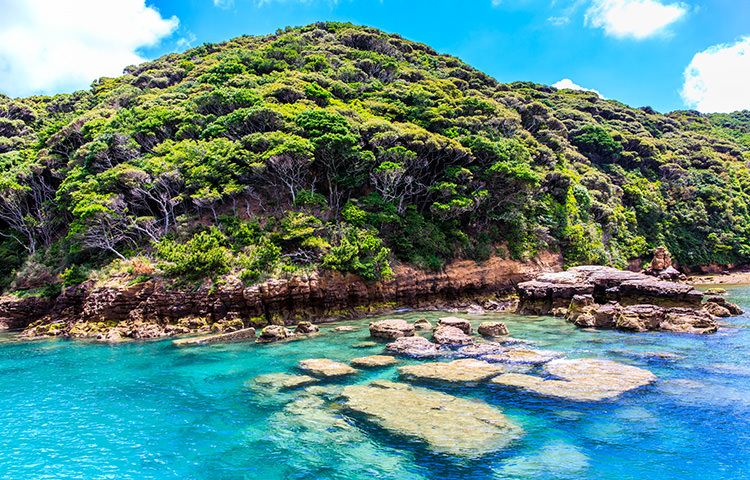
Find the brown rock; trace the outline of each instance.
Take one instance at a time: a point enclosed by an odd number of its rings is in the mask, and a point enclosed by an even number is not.
[[[192,338],[176,340],[171,343],[178,346],[198,345],[218,343],[233,342],[241,341],[256,338],[256,332],[254,328],[251,327],[246,329],[231,332],[223,334],[213,335],[196,338]]]
[[[507,326],[502,322],[484,322],[478,326],[477,332],[481,335],[485,337],[496,337],[509,334]]]
[[[370,323],[369,328],[371,337],[381,338],[389,340],[394,340],[401,337],[414,336],[415,327],[404,320],[398,319],[386,319]]]
[[[540,365],[562,356],[560,352],[542,350],[522,349],[509,349],[499,354],[488,355],[481,358],[490,362],[504,363],[522,365]]]
[[[704,307],[705,310],[712,315],[718,317],[729,317],[733,315],[728,309],[723,306],[716,303],[711,302],[707,302]]]
[[[727,301],[724,297],[718,296],[712,296],[707,298],[705,307],[708,307],[708,304],[715,304],[720,306],[724,308],[732,315],[741,315],[745,312],[737,305]]]
[[[268,325],[262,329],[258,339],[258,341],[263,342],[272,342],[281,340],[293,336],[292,331],[280,325]]]
[[[414,323],[414,326],[416,330],[421,330],[428,331],[433,329],[433,326],[427,319],[423,318],[419,318],[421,319],[417,319]]]
[[[319,332],[319,327],[309,322],[304,321],[299,323],[296,327],[294,331],[295,334],[306,334],[315,333]]]
[[[651,270],[655,272],[660,272],[672,266],[671,254],[666,247],[662,246],[654,249],[654,255],[651,264]]]
[[[456,356],[468,358],[477,358],[489,355],[503,354],[506,349],[501,343],[495,342],[480,342],[461,347],[456,352]]]
[[[469,320],[461,318],[455,317],[443,317],[438,319],[438,326],[442,325],[457,328],[462,331],[467,335],[473,334],[472,329]]]
[[[467,345],[473,342],[472,338],[461,330],[453,327],[441,324],[433,331],[433,340],[438,343],[444,345]]]

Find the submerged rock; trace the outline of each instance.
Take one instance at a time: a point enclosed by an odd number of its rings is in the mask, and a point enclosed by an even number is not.
[[[477,327],[477,332],[481,335],[485,337],[496,337],[510,334],[507,327],[504,322],[484,322]]]
[[[281,340],[290,337],[294,335],[292,331],[283,326],[279,325],[268,325],[262,329],[258,339],[258,341],[263,342],[271,342]]]
[[[471,325],[469,320],[463,318],[453,317],[443,317],[438,319],[438,327],[442,325],[445,326],[456,328],[460,330],[467,335],[469,335],[473,333]]]
[[[394,365],[399,362],[395,357],[391,356],[383,355],[372,355],[374,356],[361,357],[352,359],[350,363],[353,367],[366,368],[373,368],[384,367]]]
[[[368,386],[358,385],[347,386],[342,392],[347,410],[363,416],[365,420],[393,433],[421,440],[433,451],[437,453],[465,457],[480,457],[506,448],[523,434],[523,430],[504,416],[501,411],[481,401],[464,399],[426,389],[385,381],[375,381]]]
[[[427,358],[439,356],[443,353],[439,345],[433,343],[423,337],[416,336],[410,337],[402,337],[393,342],[386,345],[386,350],[393,353],[416,358]]]
[[[472,338],[461,330],[453,327],[441,324],[437,326],[433,333],[433,340],[439,344],[448,345],[467,345],[473,342]]]
[[[413,336],[415,331],[415,327],[404,320],[398,319],[386,319],[370,323],[369,328],[371,337],[381,338],[389,340],[394,340],[401,337]]]
[[[488,355],[481,358],[491,362],[525,365],[540,365],[551,361],[562,356],[560,352],[540,350],[524,349],[509,349],[499,354]]]
[[[308,359],[299,362],[299,368],[307,373],[314,376],[327,378],[344,376],[354,374],[358,372],[357,370],[346,364],[326,359]]]
[[[492,379],[489,384],[517,388],[535,394],[574,401],[587,402],[593,402],[613,399],[624,393],[652,383],[657,378],[647,370],[606,360],[590,359],[561,360],[552,361],[543,367],[544,372],[555,378],[547,379],[533,375],[510,373],[504,374]]]
[[[256,330],[253,327],[222,334],[206,336],[195,338],[181,339],[173,341],[173,344],[179,346],[198,345],[218,343],[233,342],[241,341],[251,339],[255,339],[256,335]]]
[[[445,363],[439,362],[399,367],[400,376],[411,381],[426,381],[471,384],[477,384],[485,381],[504,372],[503,368],[484,361],[473,359],[463,359]]]
[[[357,342],[353,344],[352,343],[352,348],[356,348],[358,349],[374,347],[379,345],[379,343],[372,341],[360,341],[362,342]]]
[[[502,344],[495,342],[481,342],[465,346],[458,349],[455,354],[457,357],[474,358],[482,357],[488,355],[503,354],[507,350]]]
[[[335,327],[332,331],[334,332],[341,333],[355,331],[359,329],[358,327],[350,326],[337,326],[339,327]]]
[[[319,379],[306,375],[299,375],[280,373],[274,373],[257,376],[253,379],[256,384],[267,387],[278,389],[291,389],[321,381]]]
[[[304,321],[298,324],[294,330],[294,334],[306,334],[315,333],[319,332],[319,327],[310,322]]]

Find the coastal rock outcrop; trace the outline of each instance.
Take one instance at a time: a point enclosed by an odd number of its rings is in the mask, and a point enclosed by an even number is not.
[[[308,385],[314,383],[321,381],[317,378],[306,375],[300,375],[281,373],[274,373],[257,376],[252,380],[258,385],[278,390],[291,389]]]
[[[316,333],[320,330],[318,326],[311,323],[312,322],[302,321],[295,327],[294,334],[305,334]]]
[[[490,381],[492,385],[515,388],[539,395],[581,402],[595,402],[612,399],[624,393],[647,385],[656,380],[655,376],[647,370],[610,361],[595,359],[586,359],[564,360],[551,361],[543,367],[544,373],[555,378],[547,379],[534,375],[511,373],[503,374],[494,378]]]
[[[719,327],[712,315],[703,309],[702,303],[703,293],[688,285],[660,280],[644,274],[618,270],[610,267],[592,266],[571,267],[567,272],[539,275],[536,280],[519,284],[518,288],[520,300],[519,313],[543,315],[555,312],[563,314],[566,319],[581,327],[608,328],[635,331],[655,330],[692,333],[714,333]]]
[[[446,326],[456,328],[460,330],[467,335],[471,335],[473,331],[471,324],[467,319],[455,317],[442,317],[438,319],[438,327],[442,326]]]
[[[249,328],[227,333],[193,338],[182,339],[173,341],[173,344],[178,346],[201,345],[243,341],[256,338],[256,330],[251,327]]]
[[[421,319],[417,319],[414,323],[415,330],[421,330],[428,331],[433,329],[433,325],[426,319],[424,318],[419,318]]]
[[[258,342],[272,342],[282,340],[293,336],[292,331],[280,325],[268,325],[262,329],[258,338]]]
[[[345,387],[342,393],[347,410],[363,419],[395,434],[420,440],[435,453],[471,458],[477,458],[503,449],[522,436],[523,430],[504,416],[501,411],[481,401],[465,399],[405,384],[377,380],[369,385],[353,385]]]
[[[362,368],[377,368],[391,366],[397,364],[398,360],[395,357],[386,355],[371,355],[373,356],[361,357],[352,359],[350,363],[353,367]]]

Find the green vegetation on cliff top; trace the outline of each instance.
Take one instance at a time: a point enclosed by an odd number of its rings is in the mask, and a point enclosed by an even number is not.
[[[208,44],[127,69],[120,78],[100,78],[89,90],[57,96],[16,99],[0,96],[0,270],[3,288],[23,289],[58,283],[75,284],[117,258],[139,281],[157,273],[185,282],[234,275],[248,283],[305,269],[324,268],[356,273],[370,280],[389,276],[394,260],[436,270],[453,257],[483,260],[495,255],[524,259],[543,249],[560,250],[569,264],[598,263],[622,267],[664,243],[681,265],[741,263],[750,259],[750,132],[750,112],[707,116],[694,112],[657,113],[648,108],[634,109],[588,92],[564,90],[528,83],[502,84],[456,59],[400,37],[349,24],[323,23],[281,31],[266,37],[243,37],[219,44]]]

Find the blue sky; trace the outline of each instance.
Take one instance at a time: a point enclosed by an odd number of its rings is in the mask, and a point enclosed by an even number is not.
[[[524,80],[547,84],[576,85],[595,90],[604,96],[635,107],[648,105],[660,111],[695,108],[705,112],[750,109],[750,0],[467,0],[463,2],[431,0],[148,0],[0,0],[0,92],[14,96],[65,91],[87,87],[96,77],[118,75],[124,66],[207,42],[220,42],[243,34],[264,35],[288,25],[297,26],[323,20],[347,21],[376,27],[434,47],[437,51],[454,55],[503,82]]]

